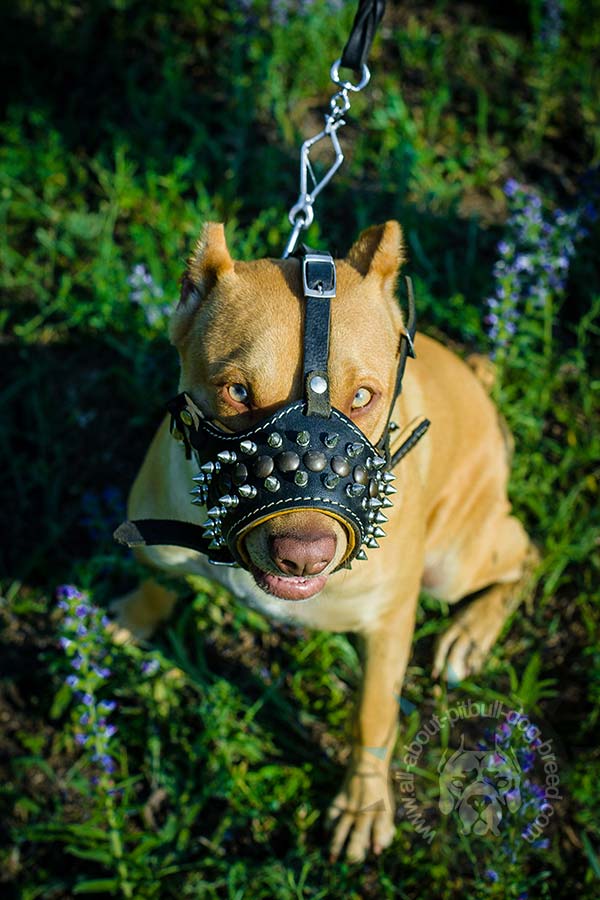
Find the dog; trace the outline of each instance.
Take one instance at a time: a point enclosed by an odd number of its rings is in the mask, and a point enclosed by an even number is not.
[[[394,837],[394,807],[388,769],[397,734],[398,700],[410,652],[420,589],[451,603],[478,591],[477,596],[459,615],[438,644],[433,665],[435,678],[448,668],[456,681],[479,668],[524,591],[533,549],[524,528],[512,514],[507,495],[509,468],[507,441],[495,407],[471,368],[437,341],[418,333],[415,339],[416,358],[408,360],[402,392],[392,411],[400,441],[403,427],[425,415],[432,421],[428,433],[396,467],[396,501],[387,511],[387,538],[366,559],[346,568],[350,535],[342,520],[319,509],[294,510],[261,521],[244,534],[238,568],[212,565],[205,554],[183,546],[144,546],[135,551],[143,563],[176,576],[203,575],[222,583],[237,597],[273,617],[313,628],[358,633],[364,646],[364,673],[355,719],[351,759],[344,782],[328,813],[332,828],[331,859],[345,850],[348,860],[361,861],[370,850],[380,853]],[[184,274],[180,301],[172,314],[169,334],[181,360],[180,386],[195,416],[218,422],[223,433],[230,436],[247,431],[303,395],[302,355],[304,303],[301,268],[298,259],[234,261],[229,253],[222,224],[206,224]],[[385,427],[398,365],[398,336],[406,331],[395,289],[405,258],[402,230],[396,221],[364,230],[344,259],[337,260],[337,296],[332,300],[328,376],[332,404],[375,445]],[[197,465],[171,435],[167,416],[152,442],[129,496],[129,519],[174,519],[200,523],[206,511],[190,505],[190,488]],[[120,624],[127,632],[146,639],[172,611],[176,595],[151,577],[116,604]]]
[[[493,749],[475,750],[464,749],[464,736],[461,736],[461,746],[447,759],[443,758],[439,768],[440,799],[439,804],[440,811],[446,815],[454,810],[458,812],[463,834],[483,835],[490,832],[496,836],[500,835],[499,826],[503,816],[503,806],[511,812],[517,811],[521,804],[520,782],[521,770],[516,758],[510,749],[499,746],[497,742]]]

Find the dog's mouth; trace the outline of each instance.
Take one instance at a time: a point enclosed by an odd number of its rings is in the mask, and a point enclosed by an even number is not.
[[[255,566],[251,566],[251,572],[258,586],[267,593],[281,599],[297,601],[310,599],[320,592],[324,588],[329,576],[325,574],[310,576],[294,576],[278,575],[260,570]]]

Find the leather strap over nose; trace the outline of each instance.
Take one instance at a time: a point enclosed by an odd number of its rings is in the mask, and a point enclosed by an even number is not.
[[[307,414],[327,418],[331,416],[331,409],[329,389],[328,362],[331,309],[331,299],[336,296],[336,272],[334,260],[329,253],[318,253],[303,245],[294,255],[300,260],[302,268],[304,307],[303,367],[305,395],[307,403]]]

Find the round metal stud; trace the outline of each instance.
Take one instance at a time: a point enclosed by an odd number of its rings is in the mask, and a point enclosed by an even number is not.
[[[368,481],[368,477],[366,469],[362,466],[358,465],[354,467],[353,474],[353,478],[355,482],[364,485],[366,485]]]
[[[391,432],[393,432],[399,429],[399,425],[395,422],[391,420],[388,427]]]
[[[193,422],[193,418],[189,410],[185,409],[181,411],[180,416],[181,421],[187,426],[192,426]]]
[[[370,479],[368,484],[369,490],[369,494],[371,498],[377,498],[379,491],[379,487],[375,479]]]
[[[303,461],[307,469],[314,472],[320,472],[327,466],[327,457],[320,451],[310,451],[304,454]]]
[[[327,380],[323,377],[319,375],[314,375],[310,380],[309,385],[310,389],[315,393],[319,395],[323,394],[327,391],[328,385]]]
[[[297,471],[294,477],[294,483],[300,487],[305,487],[308,482],[308,474],[303,471]]]
[[[270,456],[262,455],[254,462],[253,470],[256,476],[260,478],[265,478],[271,475],[274,468],[274,461]]]
[[[278,469],[283,473],[294,472],[299,468],[300,462],[300,457],[295,451],[285,451],[277,456],[275,461]]]
[[[232,478],[233,482],[236,486],[240,486],[246,482],[248,478],[248,469],[246,465],[242,463],[238,463],[235,467]]]
[[[328,449],[334,449],[339,441],[339,435],[335,433],[327,433],[323,438],[323,442]]]
[[[327,489],[332,490],[336,488],[339,482],[339,476],[332,473],[327,473],[323,478],[323,484]]]
[[[276,449],[282,446],[283,440],[280,434],[276,432],[273,432],[268,436],[267,441],[268,445],[273,448]]]
[[[347,477],[350,472],[350,465],[347,459],[343,456],[335,455],[331,460],[331,467],[334,473],[342,477]]]
[[[297,434],[296,441],[300,446],[305,447],[309,445],[310,441],[310,435],[308,431],[302,431]]]
[[[278,491],[280,487],[280,482],[276,476],[270,476],[265,479],[264,485],[266,489],[273,493]]]

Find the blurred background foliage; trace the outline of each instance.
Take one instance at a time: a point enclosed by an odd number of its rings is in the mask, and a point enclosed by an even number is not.
[[[520,611],[480,681],[459,690],[534,706],[560,748],[565,800],[542,848],[508,847],[455,845],[450,836],[431,849],[401,820],[398,842],[377,864],[327,866],[320,817],[340,775],[358,661],[353,643],[346,637],[289,633],[238,607],[207,584],[195,586],[194,617],[186,606],[150,651],[160,663],[150,688],[138,679],[143,651],[124,650],[110,688],[124,709],[120,725],[117,818],[107,829],[106,805],[89,780],[90,761],[75,743],[53,594],[60,581],[74,580],[104,604],[136,574],[134,565],[110,541],[129,485],[177,378],[176,358],[165,334],[186,256],[206,219],[226,221],[230,244],[237,257],[279,256],[288,234],[287,210],[297,197],[298,144],[319,129],[331,92],[329,67],[344,45],[356,6],[341,0],[81,0],[15,0],[0,13],[0,269],[3,378],[0,433],[2,542],[0,800],[4,806],[1,880],[7,896],[61,898],[84,892],[141,897],[567,897],[597,897],[600,868],[598,717],[600,666],[598,623],[598,387],[600,88],[600,3],[596,0],[508,0],[504,3],[390,2],[371,56],[372,82],[355,101],[342,137],[348,160],[318,203],[308,242],[344,254],[362,227],[396,217],[404,228],[422,327],[461,352],[474,349],[495,355],[499,374],[495,396],[517,439],[511,498],[544,552],[537,603],[528,616]],[[503,345],[491,317],[507,320],[500,242],[508,240],[534,286],[563,263],[559,246],[532,253],[511,206],[510,180],[538,202],[546,222],[575,221],[563,273],[541,305],[517,295],[518,328]],[[427,714],[461,694],[437,697],[429,675],[433,637],[448,624],[448,612],[424,597],[407,695]],[[485,876],[493,858],[500,879]]]

